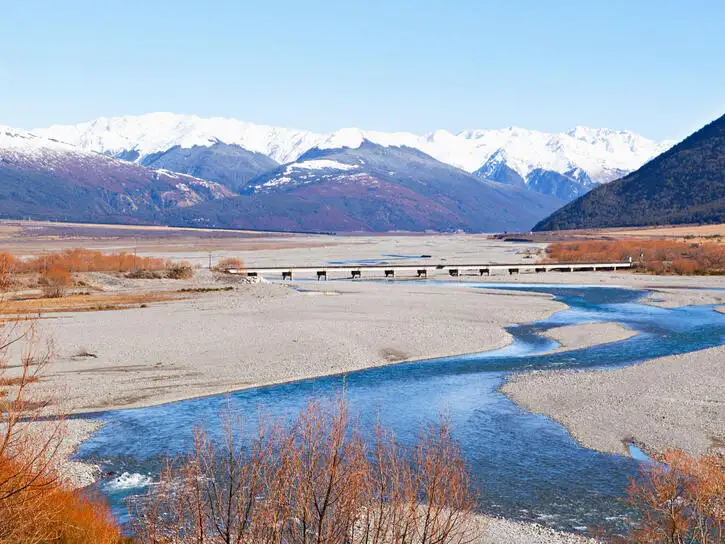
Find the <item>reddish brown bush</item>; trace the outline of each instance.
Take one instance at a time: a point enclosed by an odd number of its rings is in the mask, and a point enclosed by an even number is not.
[[[55,264],[43,272],[41,278],[41,282],[43,293],[46,297],[55,298],[61,297],[65,295],[67,287],[71,285],[72,281],[70,273],[68,269],[56,264]]]
[[[0,290],[7,290],[12,284],[13,275],[16,274],[19,263],[18,259],[12,255],[7,253],[0,253]]]
[[[312,402],[290,426],[261,424],[257,437],[244,440],[242,423],[238,416],[228,416],[222,441],[213,443],[202,430],[197,432],[194,451],[185,459],[169,465],[160,482],[145,499],[131,505],[131,516],[135,530],[142,542],[179,542],[185,538],[196,543],[235,542],[250,544],[334,544],[345,542],[350,544],[419,543],[461,544],[474,541],[479,532],[472,511],[475,501],[461,454],[445,422],[425,430],[412,450],[400,448],[390,433],[378,427],[374,445],[366,447],[356,424],[351,421],[344,402],[329,411]]]
[[[668,451],[663,457],[663,463],[646,465],[639,478],[631,483],[629,490],[629,500],[639,513],[641,518],[627,541],[645,544],[683,544],[687,543],[714,544],[725,542],[725,460],[714,456],[705,456],[699,459],[694,459],[679,451]]]
[[[71,249],[39,256],[27,261],[20,262],[16,267],[16,272],[43,272],[53,267],[58,267],[66,269],[70,272],[126,272],[139,269],[150,270],[164,270],[165,262],[161,259],[135,256],[131,253],[115,253],[105,254],[101,252],[82,249]]]
[[[57,452],[63,438],[62,417],[48,412],[48,402],[28,396],[29,389],[38,381],[49,361],[50,350],[40,350],[34,321],[18,321],[7,323],[0,331],[0,381],[3,390],[0,399],[0,542],[78,544],[93,542],[105,544],[121,542],[121,535],[106,506],[95,498],[85,497],[67,487],[57,473]],[[11,346],[19,352],[19,361],[10,361]]]
[[[195,273],[193,266],[189,263],[184,261],[176,262],[169,261],[166,265],[166,270],[165,274],[167,278],[181,280],[193,278]]]
[[[103,501],[94,496],[84,496],[77,491],[66,488],[51,470],[42,473],[40,479],[34,466],[26,466],[23,459],[10,460],[0,456],[0,481],[6,482],[6,492],[0,500],[0,541],[17,543],[34,542],[43,543],[84,544],[91,542],[102,544],[118,543],[122,541],[121,534],[109,510]]]
[[[621,262],[630,259],[637,268],[653,273],[688,274],[725,274],[725,245],[714,242],[699,243],[683,241],[622,239],[620,240],[594,240],[590,241],[553,243],[547,249],[548,259],[552,262]]]
[[[227,272],[232,269],[237,270],[244,270],[244,260],[237,258],[222,258],[215,267],[214,267],[216,271],[223,272]]]

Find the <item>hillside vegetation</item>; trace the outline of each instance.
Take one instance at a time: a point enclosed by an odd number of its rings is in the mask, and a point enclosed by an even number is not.
[[[725,221],[725,115],[693,134],[680,143],[622,179],[600,186],[557,211],[534,227],[536,231],[694,223],[713,223]]]

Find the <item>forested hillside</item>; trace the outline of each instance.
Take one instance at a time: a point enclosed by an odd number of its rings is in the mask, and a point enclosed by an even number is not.
[[[725,116],[722,116],[632,173],[619,180],[603,185],[565,206],[537,225],[534,230],[554,230],[689,223],[712,223],[725,221]]]

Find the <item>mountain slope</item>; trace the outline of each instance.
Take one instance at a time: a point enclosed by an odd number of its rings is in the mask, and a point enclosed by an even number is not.
[[[177,145],[165,151],[146,155],[140,160],[141,164],[152,168],[170,170],[217,182],[236,192],[244,188],[248,181],[261,174],[280,166],[277,162],[263,154],[249,151],[236,144],[227,144],[219,142],[209,146],[193,146],[187,149]]]
[[[504,149],[499,149],[477,170],[473,174],[479,178],[498,182],[520,187],[524,187],[526,183],[523,177],[509,166],[507,157]]]
[[[216,183],[167,171],[159,171],[78,149],[71,146],[8,127],[0,127],[0,215],[7,217],[31,216],[37,218],[88,221],[159,221],[167,210],[195,205],[205,201],[232,197],[231,191]]]
[[[537,225],[535,230],[549,230],[686,223],[725,222],[725,115],[704,127],[636,171],[617,181],[598,187],[586,195],[565,206]]]
[[[512,127],[504,129],[463,131],[456,134],[443,130],[421,135],[404,132],[392,133],[346,129],[327,134],[257,125],[232,119],[218,118],[205,119],[194,116],[165,113],[155,113],[146,115],[98,119],[87,123],[33,130],[38,134],[66,142],[85,149],[143,163],[147,156],[165,152],[177,146],[183,149],[212,146],[219,143],[239,146],[251,152],[263,154],[279,163],[292,162],[312,148],[358,147],[364,140],[388,147],[408,147],[418,149],[442,162],[470,172],[478,170],[499,150],[505,151],[505,165],[524,180],[535,169],[549,170],[562,174],[580,168],[595,182],[607,182],[635,169],[670,146],[671,142],[654,142],[631,132],[579,127],[563,133],[549,133]]]
[[[527,229],[539,219],[561,205],[562,201],[526,190],[494,182],[481,180],[461,170],[442,163],[415,149],[404,147],[387,147],[364,140],[358,147],[318,148],[310,150],[297,160],[251,180],[240,197],[177,211],[173,215],[173,220],[182,224],[204,224],[208,226],[229,226],[237,228],[273,228],[285,230],[338,232],[351,231],[451,231],[490,232]]]

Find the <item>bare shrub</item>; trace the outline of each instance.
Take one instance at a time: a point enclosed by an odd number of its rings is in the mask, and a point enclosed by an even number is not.
[[[17,543],[40,543],[53,542],[69,544],[96,542],[103,544],[121,543],[121,534],[104,503],[92,497],[85,497],[67,487],[57,470],[57,453],[64,435],[63,420],[58,414],[48,414],[49,403],[29,396],[29,390],[42,376],[50,360],[51,348],[41,349],[34,320],[19,320],[7,323],[0,331],[0,382],[3,394],[0,399],[0,542]],[[14,361],[13,357],[19,358],[19,364]],[[40,417],[51,420],[41,422]]]
[[[229,273],[230,270],[234,270],[241,271],[244,269],[244,260],[237,258],[222,258],[217,264],[214,268],[215,271],[225,273]]]
[[[669,451],[664,454],[663,463],[646,465],[637,479],[632,482],[628,490],[630,503],[639,511],[640,518],[635,529],[625,541],[646,544],[682,544],[686,543],[715,544],[725,542],[725,460],[715,456],[705,456],[696,460],[679,451]]]
[[[0,253],[0,290],[7,290],[14,282],[14,276],[17,272],[19,261],[13,255],[6,253]]]
[[[171,542],[269,544],[389,544],[438,543],[462,544],[474,541],[478,535],[472,514],[475,501],[461,454],[445,421],[424,430],[412,449],[399,447],[392,434],[379,426],[374,444],[366,446],[358,426],[351,420],[344,401],[329,410],[313,401],[290,426],[262,421],[256,437],[244,437],[242,419],[231,411],[225,418],[221,441],[213,441],[201,430],[196,431],[193,451],[185,458],[169,463],[159,482],[146,497],[131,504],[130,513],[134,529],[142,542]]]
[[[67,289],[72,283],[71,275],[68,269],[58,265],[54,265],[44,272],[41,277],[41,284],[43,295],[49,298],[59,298],[65,296]]]
[[[182,280],[194,278],[195,272],[193,267],[190,263],[182,261],[183,262],[168,262],[166,266],[166,277],[170,279]]]

